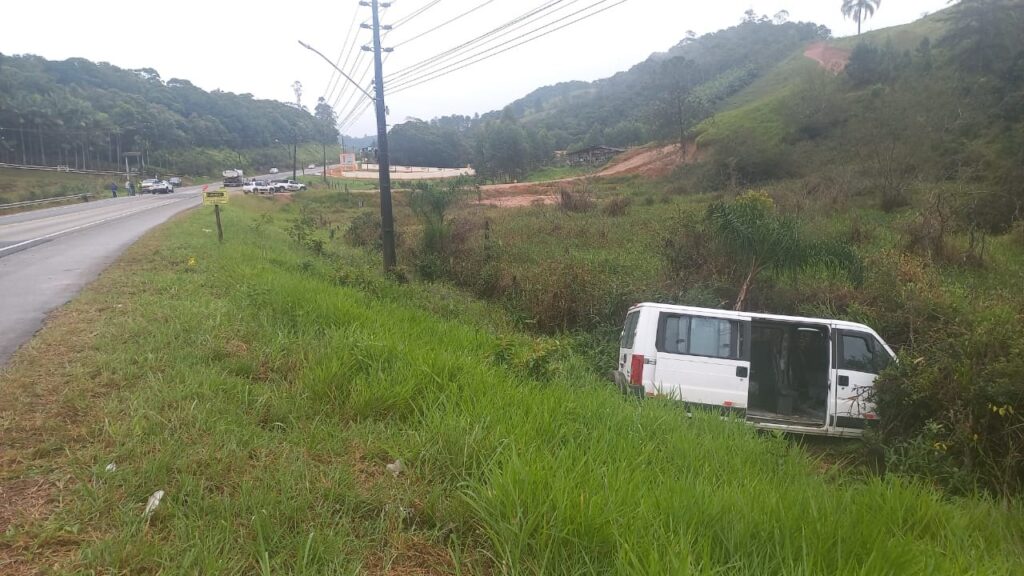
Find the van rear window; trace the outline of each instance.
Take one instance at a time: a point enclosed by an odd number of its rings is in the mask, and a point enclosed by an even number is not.
[[[665,353],[719,358],[740,359],[743,354],[743,340],[742,327],[739,322],[725,319],[662,313],[659,319],[657,350]]]
[[[634,345],[636,329],[640,311],[638,310],[628,314],[626,318],[623,331],[620,337],[620,348],[628,349],[632,349]]]

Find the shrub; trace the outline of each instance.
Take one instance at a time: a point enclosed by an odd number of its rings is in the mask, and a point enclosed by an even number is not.
[[[713,142],[703,186],[705,189],[738,188],[788,176],[793,170],[791,147],[783,145],[781,135],[771,132],[768,128],[755,129],[738,127]]]
[[[416,183],[414,189],[409,196],[409,205],[413,212],[420,220],[423,225],[421,243],[414,255],[418,272],[424,278],[433,280],[444,277],[448,272],[452,255],[449,243],[451,232],[451,224],[446,218],[449,211],[465,194],[460,182],[452,183],[444,187],[421,181]]]
[[[605,216],[616,217],[624,216],[628,208],[632,204],[632,199],[628,197],[620,196],[611,199],[603,205],[602,212]]]
[[[359,214],[353,218],[348,227],[344,233],[344,239],[351,245],[355,247],[369,248],[380,250],[382,246],[382,236],[381,219],[376,213],[367,211]]]
[[[594,208],[594,202],[588,186],[584,185],[572,188],[572,189],[563,187],[559,191],[559,207],[566,212],[579,213],[588,212]]]
[[[909,349],[898,363],[881,376],[876,387],[883,439],[890,447],[890,457],[903,472],[922,472],[954,489],[964,490],[969,488],[960,476],[943,473],[937,477],[929,467],[940,466],[941,470],[958,469],[975,485],[1007,497],[1024,489],[1024,375],[1024,311],[993,303],[957,319],[957,325],[945,325],[947,332],[928,343]],[[907,457],[907,447],[916,447],[911,455],[920,459],[921,445],[934,456],[924,463],[916,463]]]

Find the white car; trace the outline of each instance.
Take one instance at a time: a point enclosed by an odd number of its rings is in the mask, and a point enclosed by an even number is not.
[[[292,180],[286,180],[286,181],[277,183],[279,189],[282,190],[292,192],[299,191],[303,191],[307,189],[306,185],[296,181]]]
[[[154,194],[163,194],[172,193],[174,190],[172,185],[165,181],[156,179],[144,179],[140,185],[140,191],[144,193],[148,192]]]
[[[306,168],[309,169],[315,169],[316,167],[316,165],[315,164],[311,164]]]
[[[663,397],[715,410],[732,412],[758,428],[805,434],[851,437],[859,437],[872,421],[878,419],[871,397],[876,377],[896,356],[876,332],[862,324],[838,320],[780,316],[642,302],[629,310],[621,336],[615,381],[623,392],[641,397]]]
[[[272,167],[269,171],[270,174],[278,174],[279,172],[279,171],[275,166],[273,169]]]
[[[245,194],[270,194],[277,191],[277,186],[265,180],[253,180],[243,185],[242,189]]]

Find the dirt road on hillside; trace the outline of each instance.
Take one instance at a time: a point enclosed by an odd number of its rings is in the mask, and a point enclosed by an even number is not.
[[[487,205],[506,207],[526,206],[536,203],[546,204],[555,203],[558,190],[567,184],[594,178],[635,175],[641,175],[652,178],[666,176],[681,164],[692,163],[700,159],[695,143],[688,143],[685,147],[675,144],[653,147],[640,147],[629,150],[613,160],[611,164],[590,175],[539,182],[529,182],[488,185],[480,187],[484,198],[478,202]]]

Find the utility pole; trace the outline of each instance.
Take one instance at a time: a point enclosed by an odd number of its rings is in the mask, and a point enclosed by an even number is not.
[[[297,182],[297,164],[296,160],[297,156],[297,134],[293,134],[293,176],[292,180]]]
[[[384,93],[380,36],[380,27],[378,7],[381,3],[377,0],[362,0],[359,4],[363,6],[370,5],[372,12],[372,23],[375,81],[375,97],[379,155],[378,160],[381,210],[383,255],[385,272],[393,270],[396,264],[395,239],[392,205],[389,158],[388,151],[386,112]],[[391,4],[384,2],[382,6],[387,7]]]

